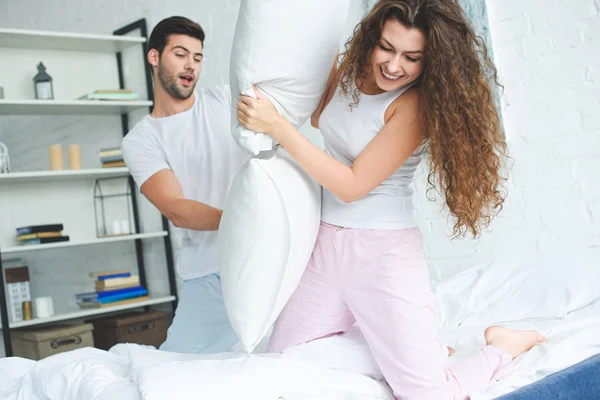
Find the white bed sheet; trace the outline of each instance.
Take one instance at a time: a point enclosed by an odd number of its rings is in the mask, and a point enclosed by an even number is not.
[[[517,321],[503,324],[503,326],[516,329],[533,329],[538,330],[548,338],[548,343],[537,346],[513,361],[513,373],[482,393],[475,393],[471,396],[471,400],[488,400],[511,392],[521,387],[535,382],[549,375],[567,368],[595,355],[600,354],[600,300],[579,310],[570,313],[564,318]],[[447,341],[454,345],[464,353],[461,349],[476,348],[483,344],[483,339],[480,333],[484,327],[480,329],[475,328],[446,330],[443,334]],[[456,363],[462,355],[457,352],[457,357],[453,360],[454,356],[449,359]]]
[[[514,360],[512,364],[512,373],[483,392],[471,394],[471,400],[488,400],[513,391],[600,353],[600,300],[579,310],[572,312],[561,318],[533,319],[509,322],[504,322],[502,326],[515,329],[531,329],[538,330],[549,338],[547,343],[536,347]],[[366,343],[358,331],[354,330],[348,334],[312,342],[287,350],[286,354],[313,363],[335,369],[348,370],[378,379],[383,378],[367,347]],[[448,365],[459,362],[486,344],[482,333],[488,325],[473,324],[466,327],[442,328],[440,332],[445,343],[454,347],[458,351],[448,359]]]

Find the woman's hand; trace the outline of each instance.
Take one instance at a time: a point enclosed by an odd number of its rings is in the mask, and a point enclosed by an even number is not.
[[[283,118],[276,110],[272,103],[258,90],[254,88],[257,95],[257,99],[245,95],[241,95],[240,100],[237,104],[237,114],[238,122],[244,127],[249,130],[260,133],[264,133],[272,136]]]

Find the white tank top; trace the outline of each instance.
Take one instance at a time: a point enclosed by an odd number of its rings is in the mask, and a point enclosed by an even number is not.
[[[365,229],[404,229],[417,226],[412,199],[412,190],[410,186],[426,143],[422,143],[399,169],[364,197],[351,203],[345,203],[328,190],[323,189],[322,208],[322,220],[327,223],[343,227]],[[351,95],[342,98],[337,87],[333,97],[320,116],[319,127],[324,139],[326,153],[349,167],[384,126],[384,114],[392,102],[406,91],[413,84],[409,84],[394,91],[373,95],[361,94],[359,104],[350,110],[348,106],[352,101]]]

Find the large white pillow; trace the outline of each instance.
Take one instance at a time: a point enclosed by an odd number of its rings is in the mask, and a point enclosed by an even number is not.
[[[293,160],[283,148],[279,148],[270,159],[251,158],[242,168],[233,183],[226,202],[218,233],[219,261],[224,300],[230,321],[245,350],[251,352],[261,340],[274,322],[298,284],[312,253],[320,224],[321,188]]]
[[[317,106],[325,86],[337,52],[341,42],[349,7],[349,0],[242,0],[234,36],[232,53],[230,61],[230,81],[233,106],[238,102],[241,93],[255,97],[252,85],[256,85],[274,104],[278,111],[296,127],[303,125]],[[237,112],[232,112],[232,121],[234,137],[238,144],[254,154],[274,149],[274,142],[270,137],[261,133],[250,132],[240,127],[237,121]]]
[[[237,124],[237,111],[232,108],[233,135],[238,144],[260,158],[251,160],[243,167],[234,181],[226,203],[218,234],[219,262],[225,303],[231,323],[246,351],[252,351],[264,336],[297,286],[311,255],[320,222],[320,187],[302,171],[282,148],[277,150],[272,140],[263,134],[245,131]],[[349,0],[242,0],[234,36],[230,68],[230,82],[233,106],[238,102],[241,93],[255,97],[253,84],[272,100],[279,113],[299,129],[306,122],[320,100],[342,38],[349,6]],[[270,152],[276,153],[269,159]]]
[[[498,260],[491,263],[470,268],[440,283],[435,290],[437,300],[440,325],[446,327],[491,325],[505,322],[537,318],[563,318],[569,313],[600,299],[600,260],[584,253],[558,253]]]

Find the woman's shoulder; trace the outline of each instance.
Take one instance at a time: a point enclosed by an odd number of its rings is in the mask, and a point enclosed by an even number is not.
[[[389,121],[393,116],[397,114],[401,114],[406,115],[407,112],[417,112],[418,108],[423,96],[422,91],[420,85],[416,84],[411,86],[400,94],[398,96],[390,105],[387,109],[385,113],[385,122]]]
[[[395,101],[418,104],[419,101],[421,101],[422,93],[421,85],[417,83],[412,85],[407,89],[403,93],[397,97]]]

